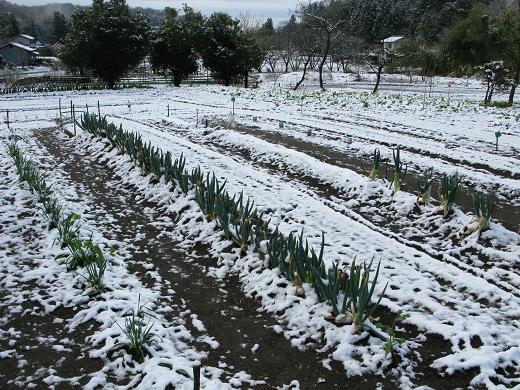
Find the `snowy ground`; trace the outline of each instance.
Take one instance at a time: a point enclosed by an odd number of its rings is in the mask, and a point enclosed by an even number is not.
[[[30,139],[30,131],[51,127],[58,116],[58,98],[62,98],[63,116],[71,99],[78,110],[97,110],[98,100],[102,114],[126,129],[140,133],[144,139],[177,156],[185,154],[189,168],[198,166],[226,180],[229,193],[244,191],[283,233],[303,230],[311,245],[318,246],[323,231],[327,242],[325,257],[327,264],[369,260],[374,256],[381,260],[381,279],[390,282],[382,306],[396,314],[400,309],[411,315],[405,324],[415,326],[418,332],[402,350],[403,358],[397,367],[389,367],[380,342],[374,338],[360,344],[347,327],[339,328],[322,319],[328,308],[316,304],[310,291],[306,300],[296,300],[289,286],[281,289],[279,277],[270,271],[250,272],[258,265],[255,256],[220,255],[222,237],[211,234],[213,226],[195,226],[196,217],[176,235],[199,236],[212,247],[211,254],[220,260],[209,273],[223,279],[238,272],[245,294],[256,297],[263,310],[272,314],[281,324],[274,330],[283,334],[295,347],[304,348],[314,344],[327,354],[323,365],[339,360],[348,375],[376,373],[399,376],[402,387],[424,384],[419,362],[422,349],[440,335],[449,346],[430,363],[433,368],[448,374],[467,370],[473,385],[482,384],[490,388],[518,386],[520,349],[516,340],[520,339],[520,239],[514,228],[519,225],[520,187],[520,110],[481,107],[482,88],[476,83],[458,79],[453,91],[430,94],[388,91],[375,96],[358,91],[371,85],[365,84],[322,92],[309,91],[293,93],[264,82],[259,90],[251,90],[217,87],[192,87],[89,93],[7,95],[0,98],[1,106],[10,110],[11,128]],[[459,172],[467,188],[496,192],[506,228],[498,217],[479,241],[476,234],[466,234],[463,228],[475,226],[470,204],[463,204],[447,222],[436,211],[437,205],[415,208],[415,187],[394,195],[384,180],[370,182],[363,171],[336,161],[339,154],[360,161],[377,146],[386,157],[391,157],[391,149],[399,145],[412,173],[432,167],[436,174]],[[79,130],[77,147],[99,156],[108,153]],[[112,152],[113,169],[124,177],[129,162]],[[146,184],[132,174],[126,181],[146,192]],[[232,95],[235,99],[234,125],[229,125]],[[496,151],[494,132],[504,133]],[[6,252],[2,269],[14,260]],[[178,211],[184,204],[174,199],[172,207]],[[164,193],[159,183],[153,192]],[[284,82],[291,83],[295,76],[288,76]],[[164,197],[148,193],[149,199]]]

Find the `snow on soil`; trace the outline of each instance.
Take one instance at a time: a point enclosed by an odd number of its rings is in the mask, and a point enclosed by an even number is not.
[[[439,96],[425,97],[416,93],[382,93],[377,96],[355,93],[347,89],[315,93],[305,92],[305,97],[281,90],[262,89],[245,91],[218,87],[194,87],[89,93],[67,93],[67,98],[92,109],[100,99],[103,111],[128,130],[139,132],[144,139],[178,156],[182,153],[187,157],[188,169],[198,166],[226,180],[229,193],[244,191],[283,233],[303,230],[311,245],[318,246],[323,231],[326,238],[326,263],[370,260],[374,255],[381,260],[381,279],[391,283],[382,304],[394,312],[402,310],[412,315],[407,321],[427,333],[439,334],[453,345],[450,353],[434,362],[434,367],[449,373],[473,367],[478,368],[473,384],[481,383],[491,388],[495,387],[494,378],[505,384],[511,383],[504,371],[518,372],[520,364],[520,325],[520,296],[518,275],[509,272],[504,279],[501,269],[480,270],[476,267],[463,267],[456,262],[442,262],[427,251],[420,251],[348,213],[348,204],[341,213],[303,185],[286,179],[239,157],[224,153],[188,134],[196,133],[195,117],[227,119],[231,108],[230,96],[236,95],[235,122],[258,126],[265,130],[304,138],[309,128],[314,134],[308,141],[333,147],[340,151],[369,151],[378,146],[387,156],[390,147],[399,144],[405,147],[403,158],[418,170],[432,167],[439,173],[458,171],[467,181],[482,189],[495,188],[500,196],[516,205],[520,204],[519,160],[520,140],[517,122],[520,117],[520,110],[483,108],[479,105],[480,91],[474,85],[471,90],[449,98]],[[239,272],[244,291],[260,300],[265,311],[280,312],[281,330],[297,347],[304,348],[309,342],[321,340],[333,358],[342,362],[348,374],[376,371],[388,363],[379,340],[372,338],[365,347],[355,343],[360,336],[352,335],[348,326],[339,328],[322,319],[328,311],[325,305],[317,304],[312,291],[306,291],[306,298],[298,298],[275,271],[258,269],[259,261],[253,253],[241,258],[235,253],[221,256],[222,243],[192,218],[183,228],[212,244],[215,256],[220,256],[221,266],[211,271],[220,278],[230,271]],[[297,174],[309,173],[344,191],[352,189],[362,197],[378,190],[367,179],[348,170],[334,168],[304,156],[226,131],[217,131],[210,135],[210,140],[223,144],[249,148],[250,152],[271,162],[281,161]],[[12,96],[1,98],[2,104],[10,107],[17,129],[45,126],[57,116],[56,106],[57,94],[39,95],[24,94],[24,102]],[[497,225],[491,230],[505,238],[496,254],[514,266],[518,261],[518,237]],[[134,175],[127,179],[151,196],[164,188],[146,189],[147,182]],[[114,168],[124,172],[129,163],[125,157],[111,153]],[[498,151],[494,150],[494,132],[499,129],[504,133]],[[404,194],[395,200],[409,210],[411,194]],[[413,383],[413,367],[411,372],[403,373],[403,387]],[[407,344],[406,349],[416,349],[420,339]],[[459,220],[468,222],[468,216],[458,213]],[[170,106],[170,118],[166,117],[166,105]],[[87,137],[81,141],[95,147]]]
[[[182,322],[168,323],[160,313],[165,310],[159,302],[163,299],[157,291],[144,287],[135,274],[128,272],[125,262],[129,261],[120,254],[112,257],[104,277],[104,282],[108,290],[93,298],[89,297],[83,272],[67,272],[65,261],[68,251],[60,249],[56,243],[57,230],[47,232],[42,212],[33,205],[35,196],[27,190],[26,184],[20,184],[14,167],[7,153],[2,137],[0,144],[0,161],[5,170],[0,177],[2,229],[0,233],[0,260],[1,283],[4,293],[2,302],[10,316],[2,319],[2,325],[20,312],[22,304],[27,301],[37,302],[44,310],[34,310],[34,314],[42,316],[50,314],[61,307],[71,307],[77,309],[73,317],[63,324],[56,324],[72,332],[80,325],[89,321],[96,321],[95,333],[85,335],[85,345],[89,346],[90,356],[104,360],[104,366],[99,372],[87,373],[91,378],[85,386],[86,389],[109,386],[111,374],[121,378],[134,377],[130,384],[118,388],[165,388],[169,383],[180,389],[191,389],[193,385],[191,375],[192,367],[204,358],[206,354],[196,350],[190,345],[194,339]],[[47,180],[66,209],[81,215],[81,236],[85,239],[91,238],[107,251],[112,246],[120,244],[104,239],[100,232],[92,228],[95,222],[86,217],[94,205],[82,199],[60,170],[53,166],[53,161],[46,161],[40,147],[29,139],[27,143],[21,142],[25,155],[38,162],[40,167],[50,174]],[[151,332],[158,343],[148,349],[151,355],[141,364],[134,364],[129,354],[121,349],[116,358],[110,357],[117,346],[125,344],[127,339],[123,332],[125,317],[136,309],[139,301],[154,313]],[[29,248],[18,234],[24,231],[27,220],[14,218],[21,210],[22,214],[33,215],[32,222],[42,233],[37,237],[31,237],[32,243]],[[219,369],[207,367],[208,377],[202,377],[202,384],[208,388],[229,388],[218,380]],[[77,383],[79,378],[63,378],[53,374],[53,370],[49,368],[43,381],[50,386],[64,382]],[[14,339],[12,352],[3,354],[2,358],[15,357],[22,368],[26,351]],[[19,374],[16,382],[17,386],[31,386],[32,377],[24,377],[23,370]],[[63,350],[67,340],[50,340],[55,350]],[[40,289],[33,292],[23,288],[26,283],[35,283]],[[10,333],[1,328],[0,338],[11,337]],[[203,323],[198,320],[197,326],[204,330]]]

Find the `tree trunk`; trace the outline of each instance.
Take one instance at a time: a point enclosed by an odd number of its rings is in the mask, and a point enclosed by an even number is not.
[[[382,66],[380,65],[377,70],[376,79],[376,83],[375,85],[372,93],[374,94],[378,91],[379,83],[380,85],[381,74],[384,66]]]
[[[318,72],[319,70],[319,75],[320,87],[323,91],[324,89],[323,74],[323,67],[327,59],[328,54],[330,49],[331,41],[331,33],[327,33],[327,40],[324,53],[323,52],[323,57],[319,65]]]
[[[303,82],[305,78],[307,69],[308,66],[312,57],[313,56],[309,56],[305,63],[304,62],[304,67],[302,77],[297,83],[293,89],[295,92]]]
[[[488,81],[487,86],[487,88],[485,97],[484,104],[488,104],[489,100],[489,96],[491,85]]]
[[[512,105],[514,101],[514,98],[517,86],[520,80],[520,66],[518,65],[517,65],[514,79],[513,84],[512,84],[508,102]]]
[[[174,86],[176,87],[180,87],[181,82],[181,78],[180,75],[176,74],[174,74]]]
[[[249,86],[249,75],[247,70],[244,75],[244,88],[246,88],[246,90]]]

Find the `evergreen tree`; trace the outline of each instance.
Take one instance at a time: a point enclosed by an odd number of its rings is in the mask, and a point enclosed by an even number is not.
[[[497,32],[498,46],[499,51],[507,66],[511,68],[512,72],[512,79],[511,88],[509,96],[509,104],[513,103],[517,87],[520,82],[520,11],[512,9],[505,9],[496,19],[494,23],[494,30]]]
[[[262,26],[259,32],[259,34],[267,36],[273,36],[275,33],[273,22],[272,18],[268,18],[264,24]]]
[[[7,35],[8,37],[12,37],[17,35],[20,34],[20,30],[18,22],[14,14],[10,13],[8,16],[8,24]]]
[[[490,28],[490,19],[486,12],[485,7],[481,4],[477,4],[471,10],[467,18],[461,19],[455,22],[446,35],[443,45],[444,50],[452,61],[451,68],[458,68],[459,73],[463,73],[469,69],[471,73],[474,67],[490,61],[494,55],[495,45]]]
[[[175,9],[165,8],[166,17],[154,34],[151,52],[151,61],[154,68],[162,73],[171,75],[175,86],[180,86],[181,81],[190,75],[196,72],[198,68],[196,47],[199,42],[204,20],[203,15],[186,6],[184,8],[184,16],[180,19]]]
[[[92,7],[76,11],[72,17],[72,28],[65,41],[64,47],[60,56],[64,64],[73,69],[83,69],[90,70],[112,88],[121,77],[136,66],[147,53],[150,29],[146,18],[141,13],[131,13],[124,0],[110,0],[106,2],[102,0],[94,0]]]
[[[27,26],[26,30],[28,34],[36,38],[40,36],[39,32],[40,30],[38,25],[33,21],[35,20],[31,20],[29,26]]]
[[[62,43],[66,36],[68,29],[67,23],[64,14],[60,13],[59,11],[55,11],[53,16],[52,33],[52,37],[54,42],[58,42]]]
[[[239,21],[224,13],[214,13],[205,23],[203,38],[204,43],[200,49],[201,54],[205,67],[211,71],[214,78],[227,86],[235,79],[243,78],[247,87],[249,71],[260,67],[263,61],[264,53],[252,32],[247,33],[242,30],[239,25]]]

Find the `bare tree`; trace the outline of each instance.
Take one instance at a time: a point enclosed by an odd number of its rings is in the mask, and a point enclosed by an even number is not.
[[[349,65],[354,64],[360,64],[363,60],[364,47],[366,46],[366,43],[360,38],[349,36],[348,39],[342,39],[337,42],[335,46],[334,55],[338,70],[340,69],[344,72],[347,72]]]
[[[341,19],[338,20],[338,11],[333,7],[331,7],[332,0],[328,0],[317,4],[319,3],[311,3],[304,5],[300,5],[299,14],[305,24],[319,32],[322,40],[322,47],[321,60],[318,65],[320,88],[324,90],[323,75],[323,68],[326,62],[333,44],[343,33],[338,29],[345,21]]]
[[[381,52],[377,53],[373,51],[369,52],[366,56],[364,61],[371,69],[376,75],[376,83],[372,92],[373,93],[377,93],[378,89],[380,83],[382,71],[384,70],[385,66],[389,65],[392,61],[394,56],[394,52],[384,49]]]
[[[278,51],[273,49],[268,51],[267,52],[265,59],[265,64],[268,64],[267,71],[272,73],[276,72],[276,68],[278,63],[280,60],[280,55]]]
[[[320,38],[316,31],[304,25],[300,25],[299,31],[296,35],[295,44],[299,52],[305,59],[303,63],[303,71],[301,79],[297,83],[293,89],[296,91],[305,79],[306,73],[309,66],[312,61],[312,59],[319,55],[320,49]]]

